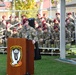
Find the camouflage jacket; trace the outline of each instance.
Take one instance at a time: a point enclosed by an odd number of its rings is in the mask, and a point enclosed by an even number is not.
[[[43,36],[43,31],[37,31],[37,34],[38,40],[42,38]]]
[[[19,37],[22,38],[26,38],[32,40],[38,41],[37,34],[36,30],[32,27],[30,25],[27,29],[24,25],[23,27],[19,32]]]
[[[50,32],[43,32],[43,40],[51,40],[50,37]]]
[[[56,40],[60,40],[60,32],[58,31],[56,32],[55,30],[53,33],[53,39]]]

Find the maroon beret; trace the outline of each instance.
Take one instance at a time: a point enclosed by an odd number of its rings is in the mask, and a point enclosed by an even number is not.
[[[44,12],[43,16],[47,15],[45,14]]]
[[[55,24],[56,20],[56,19],[54,19],[53,21]]]
[[[25,22],[29,20],[27,19],[23,19],[23,24],[27,23]]]
[[[71,15],[73,13],[70,12],[68,13],[67,14],[67,15]]]
[[[15,18],[18,18],[18,16],[15,16]]]
[[[8,22],[7,20],[6,24],[10,24],[9,20]]]
[[[54,29],[58,28],[58,26],[54,26]]]
[[[24,18],[22,17],[26,17],[26,15],[22,15],[21,17]]]
[[[38,13],[37,16],[41,14],[39,13]]]
[[[12,18],[13,16],[12,15],[8,18]]]
[[[3,20],[6,16],[4,15],[2,16]]]
[[[45,30],[49,28],[45,27],[42,29]]]
[[[13,31],[17,31],[16,27],[15,29],[14,27]]]
[[[37,29],[42,27],[40,26],[38,26]]]
[[[46,23],[46,20],[44,20],[43,19],[42,24]]]
[[[56,15],[60,15],[60,13],[56,13]]]
[[[66,21],[70,19],[68,18],[66,18],[65,22],[68,22]]]

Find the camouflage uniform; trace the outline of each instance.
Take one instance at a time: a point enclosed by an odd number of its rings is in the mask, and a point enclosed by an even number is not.
[[[19,36],[19,34],[17,30],[16,29],[15,27],[12,32],[12,33],[11,37],[16,38],[20,37]]]
[[[9,29],[10,30],[5,30],[4,34],[5,36],[3,39],[4,46],[7,46],[7,38],[11,37],[11,30]]]
[[[1,36],[0,41],[0,45],[4,44],[3,43],[2,41],[3,41],[2,37],[3,39],[3,32],[4,31],[0,32],[0,38]],[[3,29],[1,28],[0,28],[1,31]]]
[[[8,22],[10,22],[13,26],[14,24],[14,20],[10,20],[9,18]]]
[[[74,27],[75,29],[74,23],[69,21],[68,19],[69,23],[66,22],[66,28],[71,32],[75,30]]]
[[[71,33],[71,38],[74,39],[73,36],[74,31],[75,33],[75,26],[74,17],[73,17],[71,12],[68,12],[67,14],[66,23],[66,27]]]
[[[6,27],[6,26],[2,21],[1,23],[0,28],[5,29]]]
[[[26,38],[32,40],[38,41],[37,34],[36,30],[30,26],[27,28],[24,26],[23,27],[20,31],[19,34],[20,39],[21,38]]]
[[[53,34],[54,46],[59,48],[60,44],[60,30],[59,21],[56,19],[55,18],[53,22],[54,22],[53,30],[54,28]]]
[[[14,24],[16,24],[20,22],[16,20],[15,21],[14,19]]]
[[[60,28],[59,24],[56,24],[55,22],[54,27],[58,27],[59,31],[60,29]]]
[[[54,30],[53,34],[53,38],[55,47],[59,48],[60,46],[60,32],[57,28],[57,30]],[[56,29],[56,28],[55,27],[55,29]]]
[[[51,42],[51,34],[46,27],[45,29],[44,27],[43,32],[43,47],[51,47],[50,40]],[[47,31],[46,32],[46,30],[47,30]]]
[[[60,13],[56,13],[56,21],[57,19],[60,24]]]
[[[41,29],[40,31],[38,27],[37,32],[37,34],[39,47],[42,47],[43,45],[43,40],[42,42],[43,38],[43,31]]]
[[[40,50],[39,52],[38,43],[37,32],[36,31],[33,27],[29,26],[27,29],[24,25],[23,27],[19,33],[19,37],[22,38],[26,38],[30,40],[35,40],[34,46],[35,48],[35,52],[34,59],[37,60],[41,59]]]
[[[58,20],[59,24],[60,22],[60,18],[58,17],[55,18]]]
[[[13,25],[14,24],[18,24],[15,26],[13,27],[18,27],[19,19],[16,15]]]
[[[19,17],[17,16],[15,16],[14,24],[15,22],[15,24],[19,22]]]
[[[75,31],[75,26],[73,20],[72,22],[72,18],[71,20],[70,18],[66,20],[66,25],[65,26],[68,31],[70,31],[71,35],[71,37],[70,35],[71,39],[74,39],[73,35],[75,34],[73,34]],[[69,36],[68,35],[68,37],[69,37]]]
[[[67,27],[65,30],[65,35],[66,43],[70,43],[71,41],[71,33],[68,29],[67,31]]]
[[[55,19],[53,20],[54,24],[53,28],[56,27],[59,29],[60,29],[60,27],[59,23],[57,19]]]
[[[42,26],[42,23],[40,18],[36,18],[38,19],[35,19],[35,22],[39,25],[37,26]]]
[[[1,33],[0,31],[0,36],[4,36],[4,37],[1,38],[0,37],[0,41],[4,47],[5,45],[5,41],[4,43],[5,39],[3,38],[5,38],[5,35],[4,35],[6,28],[6,20],[2,20],[0,25],[0,29]]]

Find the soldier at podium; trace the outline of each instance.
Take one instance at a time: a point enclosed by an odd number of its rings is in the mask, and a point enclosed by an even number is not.
[[[24,19],[23,22],[23,26],[19,33],[19,37],[22,38],[26,38],[30,40],[32,40],[32,41],[35,46],[35,54],[34,59],[37,60],[41,59],[40,50],[39,52],[38,43],[37,33],[35,29],[29,25],[29,23],[28,19]]]

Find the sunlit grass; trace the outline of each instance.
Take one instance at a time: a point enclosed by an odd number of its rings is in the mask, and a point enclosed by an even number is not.
[[[54,59],[58,59],[60,57],[58,56],[52,56],[48,55],[50,56],[44,55],[43,55],[41,60],[35,60],[34,65],[35,69],[34,67],[34,75],[76,75],[76,65],[64,63],[62,62],[60,62]],[[6,60],[7,54],[0,54],[0,75],[6,75],[7,63],[7,58]],[[76,56],[68,56],[68,58],[72,58],[76,57]]]

